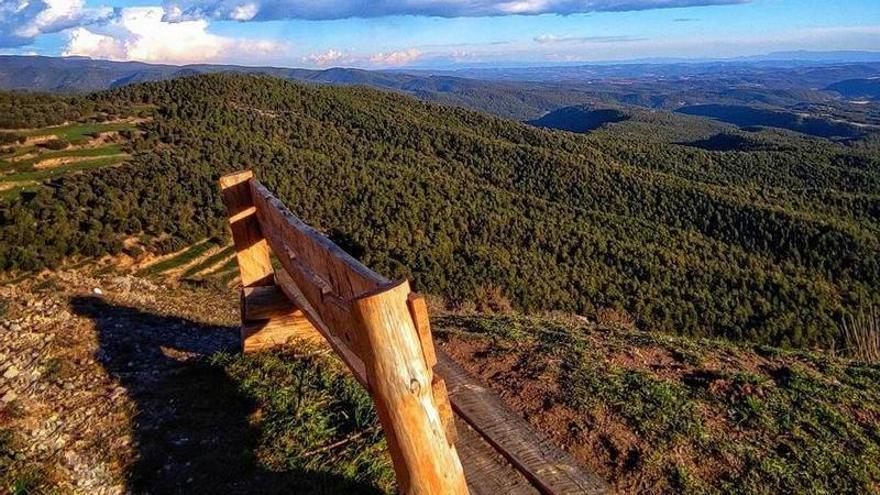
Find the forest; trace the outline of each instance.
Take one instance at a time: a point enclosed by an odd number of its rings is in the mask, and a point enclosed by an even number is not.
[[[784,132],[735,133],[739,146],[728,149],[696,144],[715,135],[715,125],[683,115],[673,131],[662,117],[630,119],[583,134],[542,129],[472,111],[422,102],[406,96],[359,87],[314,86],[262,76],[216,74],[132,85],[77,97],[7,93],[0,95],[1,126],[15,130],[148,108],[151,114],[131,136],[129,160],[124,164],[52,178],[36,191],[0,202],[0,267],[8,271],[58,267],[66,258],[122,252],[125,239],[136,238],[149,249],[168,253],[206,238],[226,236],[217,180],[224,173],[248,167],[296,213],[381,274],[412,278],[418,290],[442,296],[454,306],[492,292],[522,311],[562,310],[591,316],[608,309],[630,314],[642,329],[788,346],[829,348],[839,345],[841,317],[880,302],[880,153],[872,142],[841,143]]]

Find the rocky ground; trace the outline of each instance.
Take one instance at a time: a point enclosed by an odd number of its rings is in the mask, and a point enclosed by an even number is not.
[[[181,291],[131,276],[88,274],[80,270],[69,270],[19,281],[0,287],[0,304],[3,312],[0,327],[0,469],[1,490],[25,493],[50,487],[57,492],[106,494],[125,493],[129,469],[139,455],[134,418],[150,421],[150,411],[144,414],[143,392],[182,369],[181,364],[237,344],[235,322],[238,317],[234,291],[191,287]],[[199,323],[188,324],[187,317]]]

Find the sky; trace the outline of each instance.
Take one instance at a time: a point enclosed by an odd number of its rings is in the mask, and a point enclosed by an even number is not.
[[[371,68],[533,65],[655,58],[725,58],[794,50],[880,50],[880,0],[313,0],[0,0],[0,54],[75,56],[160,63],[222,63],[319,68],[337,66]]]

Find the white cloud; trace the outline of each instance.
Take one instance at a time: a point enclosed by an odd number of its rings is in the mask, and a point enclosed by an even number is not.
[[[283,50],[283,44],[274,41],[233,39],[209,33],[206,19],[174,23],[164,22],[162,18],[164,13],[162,7],[133,7],[122,9],[112,21],[93,29],[79,27],[70,31],[69,40],[63,55],[76,55],[115,60],[134,60],[150,62],[181,63],[216,62],[248,62],[257,61]]]
[[[415,48],[410,48],[410,49],[385,53],[381,52],[370,56],[369,61],[375,65],[384,66],[393,66],[406,65],[418,59],[421,55],[421,51]]]
[[[338,50],[330,49],[323,53],[311,54],[302,58],[303,61],[317,66],[326,66],[339,63],[343,61],[345,57],[344,53]]]
[[[429,0],[255,0],[244,2],[240,0],[164,0],[166,19],[178,21],[204,18],[242,20],[235,14],[246,5],[249,10],[253,6],[255,14],[244,20],[270,20],[294,18],[316,20],[338,19],[355,17],[366,18],[396,15],[412,15],[446,17],[470,17],[516,15],[558,14],[562,15],[603,11],[628,11],[748,3],[752,0],[451,0],[445,1]]]
[[[32,43],[36,37],[42,34],[58,32],[68,28],[102,22],[110,18],[115,11],[111,8],[86,8],[84,0],[0,0],[0,47],[12,47],[26,45]]]
[[[534,41],[540,44],[576,43],[614,43],[623,42],[642,41],[646,39],[642,38],[638,38],[624,35],[592,36],[561,36],[549,34],[543,34],[534,38]]]
[[[258,6],[254,3],[246,3],[248,4],[237,5],[233,10],[231,14],[231,19],[239,21],[246,21],[250,20],[254,18],[258,11]]]

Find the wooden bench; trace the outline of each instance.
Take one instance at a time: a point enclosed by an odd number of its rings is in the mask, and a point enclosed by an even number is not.
[[[329,344],[373,398],[387,440],[400,492],[410,494],[607,493],[608,487],[599,477],[582,469],[565,453],[545,440],[520,417],[507,409],[500,400],[443,352],[434,348],[426,304],[422,297],[412,292],[407,281],[392,282],[373,272],[296,217],[246,170],[220,178],[220,187],[227,210],[241,276],[242,345],[244,352],[258,351],[301,339]],[[283,269],[273,270],[271,254],[275,256]]]

